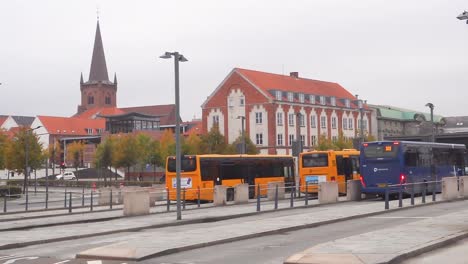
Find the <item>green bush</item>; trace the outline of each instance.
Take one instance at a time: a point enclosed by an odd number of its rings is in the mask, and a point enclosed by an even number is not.
[[[22,192],[22,191],[21,187],[17,186],[7,185],[3,185],[5,186],[0,186],[0,197],[4,197],[5,195],[10,196],[20,196]]]

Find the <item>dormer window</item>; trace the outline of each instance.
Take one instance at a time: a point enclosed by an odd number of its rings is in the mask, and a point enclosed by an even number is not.
[[[325,96],[320,96],[320,104],[325,105],[326,103]]]
[[[293,102],[294,98],[294,94],[292,92],[288,92],[288,100],[291,102]]]
[[[315,96],[313,95],[309,95],[309,100],[311,104],[315,104],[316,103],[315,100]]]
[[[280,91],[276,91],[276,100],[282,100],[282,92]]]
[[[111,99],[108,95],[106,98],[105,96],[105,104],[110,105],[111,103]]]
[[[93,133],[93,129],[89,128],[85,128],[86,132],[88,135],[92,135]]]
[[[349,99],[345,99],[345,106],[346,108],[350,108],[350,100]]]
[[[305,98],[304,94],[300,93],[299,96],[299,101],[300,103],[304,103],[304,96]]]
[[[336,106],[336,98],[335,97],[331,97],[330,100],[330,102],[332,106]]]

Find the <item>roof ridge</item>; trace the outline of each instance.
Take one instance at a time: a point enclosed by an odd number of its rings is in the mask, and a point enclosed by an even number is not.
[[[305,80],[321,82],[326,83],[338,84],[339,86],[339,83],[335,82],[326,81],[315,79],[300,77],[293,77],[289,75],[287,75],[275,73],[261,71],[248,69],[236,67],[236,68],[234,69],[243,71],[242,70],[254,72],[265,74],[269,74],[278,76],[290,78],[294,79],[298,79]]]

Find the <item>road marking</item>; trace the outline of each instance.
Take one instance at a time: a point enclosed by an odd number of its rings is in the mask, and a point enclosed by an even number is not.
[[[11,259],[3,263],[4,264],[11,264],[17,261],[18,260],[32,260],[40,258],[38,257],[21,257],[17,258]]]
[[[102,264],[102,261],[101,260],[98,260],[94,261],[87,261],[87,264]]]
[[[71,261],[69,260],[64,260],[64,261],[53,263],[56,264],[61,264]]]
[[[390,217],[392,216],[388,217],[383,216],[381,217],[369,217],[367,218],[378,219],[424,219],[433,218],[431,217],[413,217],[407,216],[409,217],[403,216],[396,216]]]
[[[12,258],[18,257],[20,256],[9,255],[7,256],[0,256],[0,260],[4,260]]]

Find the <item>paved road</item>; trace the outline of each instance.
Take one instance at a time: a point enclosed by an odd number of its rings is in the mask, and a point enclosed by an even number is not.
[[[266,263],[281,263],[286,257],[310,247],[316,244],[371,231],[432,217],[455,212],[466,207],[466,202],[453,202],[416,208],[363,219],[358,219],[296,231],[225,244],[194,250],[143,261],[138,263]],[[21,255],[26,252],[32,256],[50,256],[62,260],[72,259],[76,253],[83,251],[91,246],[98,247],[125,240],[134,236],[136,232],[126,232],[103,236],[65,241],[54,243],[42,244],[16,249],[0,251],[1,255]],[[21,264],[34,263],[36,262],[16,262]]]

